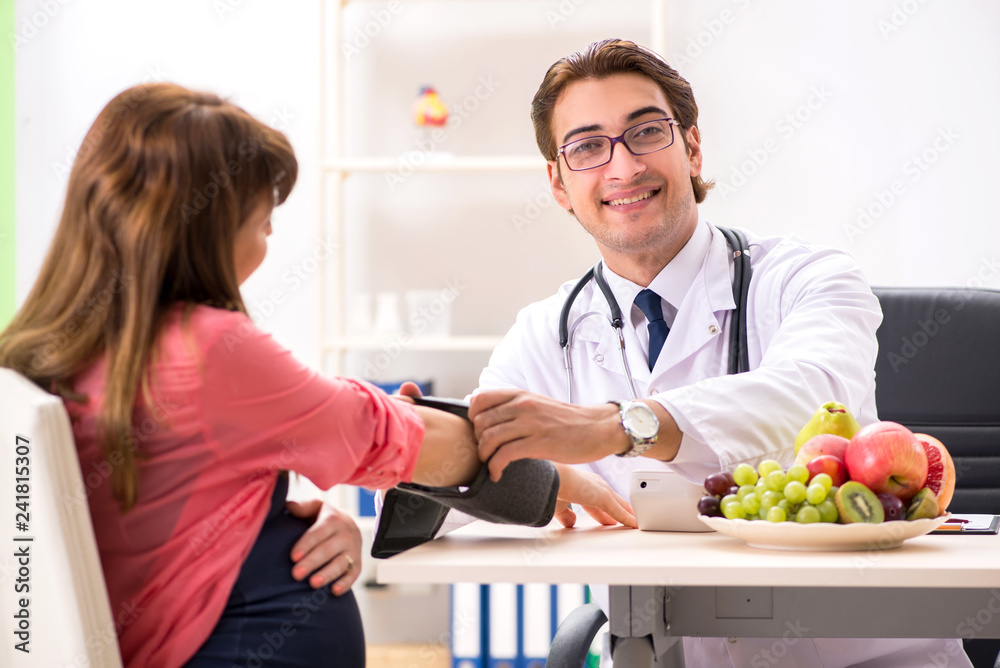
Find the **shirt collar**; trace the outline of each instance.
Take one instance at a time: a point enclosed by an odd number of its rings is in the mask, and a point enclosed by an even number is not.
[[[691,237],[678,253],[659,273],[648,286],[641,286],[618,275],[602,264],[604,275],[627,320],[631,319],[634,325],[645,320],[640,310],[634,306],[634,301],[639,292],[646,287],[659,294],[666,303],[664,318],[670,326],[678,308],[682,303],[702,268],[711,247],[712,233],[708,223],[699,217],[698,223]],[[629,319],[629,308],[633,316]]]

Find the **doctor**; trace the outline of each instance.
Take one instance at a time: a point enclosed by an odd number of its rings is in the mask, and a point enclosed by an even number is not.
[[[560,312],[577,280],[565,284],[554,296],[524,308],[484,371],[470,408],[482,458],[497,478],[508,462],[527,456],[586,466],[626,498],[631,470],[668,466],[699,482],[710,472],[771,457],[790,463],[795,434],[819,405],[832,399],[845,403],[863,425],[876,420],[874,367],[880,307],[860,269],[849,255],[791,238],[748,237],[753,271],[746,298],[749,372],[728,376],[728,333],[734,321],[733,254],[721,232],[700,217],[698,207],[713,184],[703,182],[697,107],[689,83],[652,52],[622,40],[605,40],[557,62],[549,69],[531,105],[537,143],[546,160],[553,197],[593,236],[603,259],[602,274],[622,311],[626,364],[619,354],[619,336],[609,324],[610,304],[593,280],[585,284],[568,311],[570,375],[566,371],[558,334]],[[863,666],[871,668],[922,666],[935,657],[948,656],[951,666],[972,667],[957,640],[801,639],[779,659],[769,652],[775,639],[684,639],[688,666]]]

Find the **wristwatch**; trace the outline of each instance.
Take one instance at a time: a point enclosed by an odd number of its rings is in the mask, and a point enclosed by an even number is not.
[[[636,401],[612,401],[608,403],[618,405],[622,424],[626,434],[632,439],[632,447],[621,453],[617,454],[621,457],[635,457],[641,455],[657,443],[659,421],[652,409],[644,403]]]

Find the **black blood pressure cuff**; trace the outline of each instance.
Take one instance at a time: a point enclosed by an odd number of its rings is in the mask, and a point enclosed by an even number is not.
[[[371,553],[374,558],[386,558],[432,540],[451,509],[494,523],[541,527],[547,525],[553,517],[559,485],[559,478],[554,466],[546,460],[523,459],[509,463],[498,482],[491,482],[487,467],[483,465],[473,483],[467,487],[433,487],[412,483],[401,483],[386,493]],[[468,404],[462,401],[424,397],[415,399],[415,403],[453,413],[467,419]]]

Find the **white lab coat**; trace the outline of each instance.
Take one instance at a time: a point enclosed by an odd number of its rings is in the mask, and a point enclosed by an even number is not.
[[[812,246],[794,238],[759,238],[749,234],[753,273],[747,301],[750,372],[727,376],[729,318],[735,305],[731,282],[733,258],[722,234],[702,220],[697,233],[706,252],[697,259],[691,283],[676,308],[670,332],[652,372],[646,361],[647,336],[632,326],[628,310],[639,287],[605,271],[624,313],[626,350],[637,394],[659,401],[672,415],[684,433],[678,455],[669,466],[698,483],[711,471],[772,457],[791,464],[795,434],[821,404],[834,399],[847,405],[862,425],[876,420],[874,369],[877,345],[874,333],[882,318],[879,305],[855,260],[841,251]],[[951,658],[947,666],[972,668],[956,640],[806,639],[792,644],[780,639],[687,639],[683,642],[688,667],[821,666],[828,668],[861,664],[868,668],[934,665],[931,655]],[[566,401],[567,381],[557,332],[560,309],[576,280],[564,284],[555,296],[524,308],[482,374],[479,389],[515,387]],[[616,336],[606,317],[610,308],[593,280],[579,293],[569,317],[572,333],[573,401],[578,404],[596,404],[630,397]],[[599,474],[627,499],[631,471],[668,466],[648,458],[611,457],[583,466]],[[607,610],[606,589],[593,587],[595,597]],[[650,287],[671,277],[669,265]],[[677,293],[678,286],[665,285],[667,292]],[[777,640],[781,657],[771,651]],[[609,564],[609,568],[627,568],[627,564]],[[594,311],[602,316],[581,317]]]

